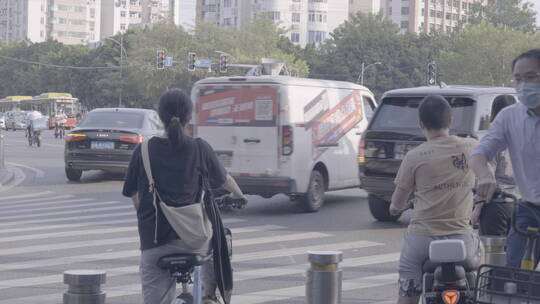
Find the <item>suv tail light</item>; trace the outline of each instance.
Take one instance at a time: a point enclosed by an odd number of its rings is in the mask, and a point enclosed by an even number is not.
[[[358,152],[358,160],[359,164],[365,164],[366,159],[365,158],[365,141],[366,140],[362,139],[359,141]]]
[[[138,144],[143,142],[144,138],[142,135],[134,134],[130,134],[128,135],[120,135],[119,138],[120,141],[123,142],[129,143]]]
[[[82,141],[86,139],[87,139],[87,135],[82,133],[68,133],[65,138],[66,142],[69,142]]]
[[[293,130],[291,126],[282,126],[282,155],[287,156],[291,155],[293,152]]]

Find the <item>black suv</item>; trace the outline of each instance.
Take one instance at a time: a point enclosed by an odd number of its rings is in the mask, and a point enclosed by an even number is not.
[[[379,221],[393,221],[399,218],[389,214],[389,208],[391,197],[395,187],[394,180],[402,160],[407,152],[426,140],[419,127],[418,114],[418,105],[426,95],[442,95],[448,100],[452,108],[452,126],[450,131],[452,135],[467,137],[481,138],[489,127],[489,122],[491,107],[494,98],[500,95],[515,95],[514,88],[498,87],[452,86],[444,86],[442,87],[422,87],[399,89],[386,92],[382,97],[376,112],[361,140],[359,152],[359,169],[362,188],[368,192],[368,200],[371,213]]]

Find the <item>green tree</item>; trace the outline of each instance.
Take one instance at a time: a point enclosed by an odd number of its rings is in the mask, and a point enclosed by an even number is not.
[[[469,23],[474,24],[478,24],[483,20],[498,26],[506,27],[507,29],[518,30],[526,32],[533,32],[537,29],[536,22],[536,13],[531,2],[520,0],[496,0],[490,1],[488,5],[484,6],[480,3],[474,3],[471,16],[469,19]]]
[[[510,86],[511,62],[518,54],[529,49],[540,47],[540,34],[528,34],[520,31],[504,29],[503,27],[494,25],[484,21],[479,24],[466,26],[464,30],[456,34],[452,39],[449,47],[441,53],[440,60],[440,66],[447,82],[454,84],[466,84],[500,86]]]

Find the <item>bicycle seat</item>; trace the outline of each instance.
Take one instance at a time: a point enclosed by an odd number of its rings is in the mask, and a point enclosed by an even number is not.
[[[201,266],[205,260],[203,256],[196,254],[173,254],[171,255],[164,256],[159,259],[157,264],[161,269],[170,270],[176,270],[181,269],[188,270],[195,266]]]

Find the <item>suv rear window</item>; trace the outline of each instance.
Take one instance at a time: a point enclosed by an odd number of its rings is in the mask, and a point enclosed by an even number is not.
[[[371,126],[372,130],[387,130],[405,132],[411,134],[421,134],[418,117],[418,106],[424,97],[386,97],[383,100]],[[450,130],[452,134],[468,134],[471,132],[474,115],[473,107],[474,103],[473,99],[462,97],[446,97],[452,108],[452,126]]]
[[[78,127],[88,127],[111,128],[142,128],[144,118],[143,114],[134,113],[110,112],[90,112],[81,123]]]

